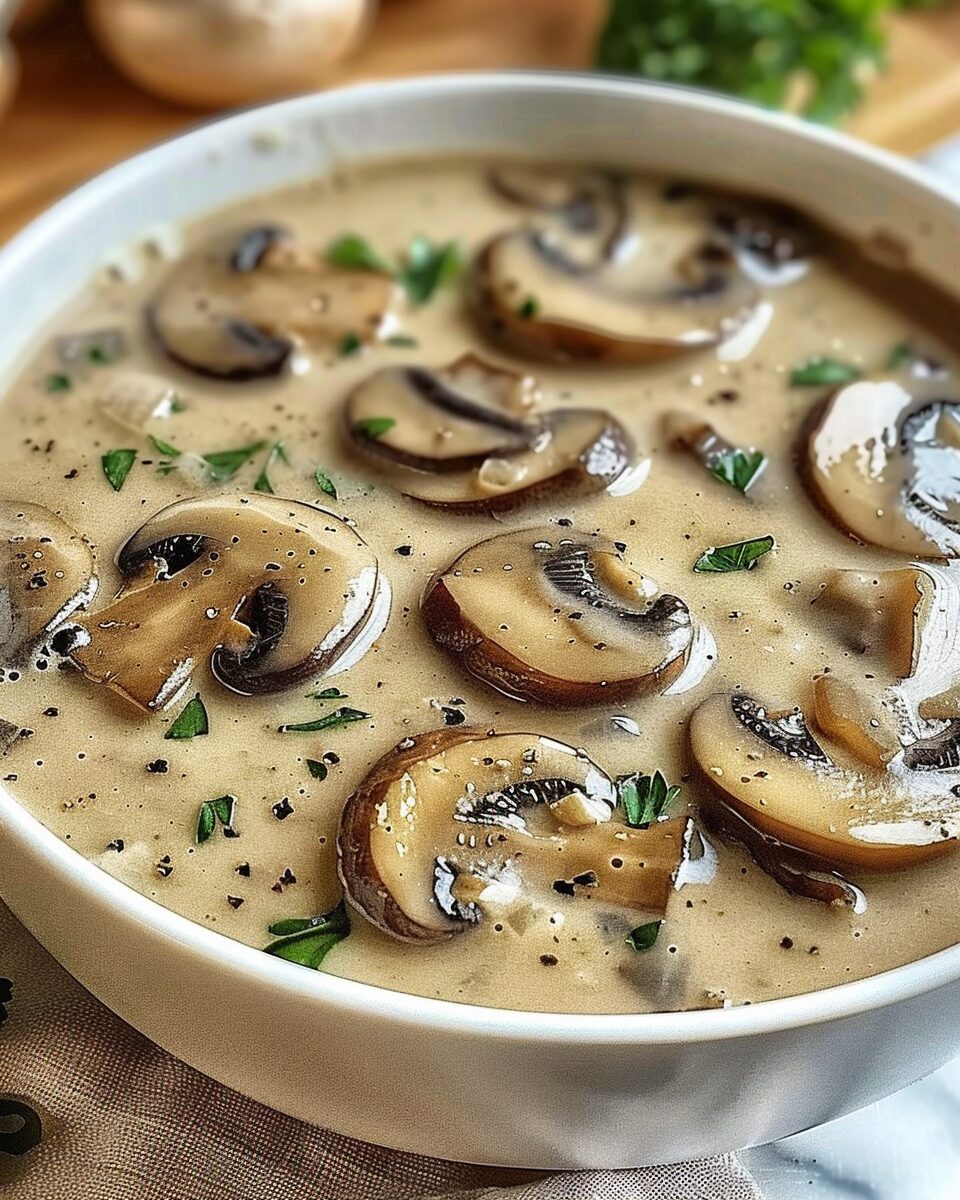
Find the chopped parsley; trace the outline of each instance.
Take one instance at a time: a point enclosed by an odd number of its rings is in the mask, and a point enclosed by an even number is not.
[[[834,386],[852,382],[860,378],[862,373],[859,368],[851,364],[829,357],[818,356],[809,359],[793,368],[789,377],[790,387],[823,386]]]
[[[225,836],[237,836],[234,826],[237,798],[229,794],[216,799],[204,801],[200,807],[196,832],[196,842],[203,845],[214,833],[218,822]]]
[[[310,775],[315,779],[322,781],[326,779],[328,774],[328,767],[321,761],[313,759],[307,759],[306,764]]]
[[[175,395],[170,403],[170,413],[174,415],[180,414],[187,410],[187,404]]]
[[[175,719],[164,735],[164,739],[183,740],[189,740],[196,736],[201,736],[209,733],[209,724],[208,715],[204,704],[198,691]]]
[[[417,236],[412,239],[404,261],[397,273],[397,278],[412,302],[418,305],[426,303],[438,288],[456,278],[462,270],[462,258],[456,241],[434,244],[427,237]]]
[[[86,357],[91,364],[103,366],[114,364],[115,358],[101,345],[96,343],[88,346]]]
[[[886,364],[887,368],[894,369],[907,364],[912,361],[914,354],[912,349],[909,343],[904,340],[892,347],[887,359]]]
[[[111,485],[114,491],[120,491],[137,457],[137,451],[133,449],[113,449],[106,452],[101,459],[103,473]]]
[[[355,423],[354,430],[361,436],[371,440],[375,440],[390,431],[396,424],[395,419],[387,417],[373,417],[363,419]]]
[[[338,350],[341,357],[351,357],[356,355],[360,352],[362,345],[360,338],[355,332],[351,331],[344,335],[339,344]]]
[[[352,723],[370,719],[371,714],[347,707],[341,707],[321,718],[305,722],[279,725],[278,729],[279,733],[296,732],[318,732],[340,728]]]
[[[523,319],[532,319],[536,317],[540,308],[538,300],[532,296],[527,296],[517,310],[517,315]]]
[[[420,345],[418,339],[410,335],[404,334],[396,334],[386,338],[386,343],[392,347],[403,348],[416,348]]]
[[[623,808],[626,824],[633,828],[644,829],[661,818],[667,808],[680,793],[680,785],[668,785],[661,771],[657,769],[652,776],[637,772],[617,778],[616,787],[619,804]]]
[[[348,233],[335,240],[327,249],[327,261],[336,266],[348,269],[363,270],[379,273],[393,274],[393,269],[389,263],[374,251],[369,242],[360,235]]]
[[[767,461],[763,453],[753,449],[746,451],[738,448],[723,452],[709,461],[709,469],[716,478],[745,494],[765,468]]]
[[[332,699],[344,699],[348,696],[337,687],[332,686],[323,689],[320,691],[306,694],[308,698],[324,701]]]
[[[149,438],[152,445],[157,452],[167,458],[172,459],[180,457],[182,452],[170,443],[163,440],[151,434]]]
[[[636,927],[630,931],[625,940],[627,944],[636,952],[644,952],[651,949],[655,944],[658,938],[662,924],[662,920],[656,920]]]
[[[72,381],[69,375],[62,373],[49,373],[45,380],[45,389],[48,394],[54,394],[66,392],[72,390]]]
[[[328,474],[319,467],[314,471],[314,480],[321,491],[333,499],[338,499],[338,494],[335,485]]]
[[[343,901],[329,913],[309,918],[290,918],[279,921],[269,926],[269,931],[276,939],[265,947],[265,953],[314,969],[319,969],[328,952],[350,934],[350,922],[345,905]]]
[[[694,571],[700,573],[725,573],[750,569],[754,568],[759,559],[775,548],[774,538],[768,534],[761,537],[723,546],[709,548],[702,553],[694,565]]]
[[[209,467],[212,478],[217,482],[224,482],[232,478],[242,466],[246,464],[255,455],[265,448],[267,442],[261,441],[236,449],[209,453],[202,456],[203,460]]]
[[[271,447],[265,462],[252,487],[256,491],[274,495],[274,491],[269,478],[269,471],[276,458],[289,465],[289,460],[282,442],[275,442]]]

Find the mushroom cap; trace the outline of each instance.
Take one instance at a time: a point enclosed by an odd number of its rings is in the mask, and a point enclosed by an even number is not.
[[[960,797],[952,789],[960,780],[957,772],[929,774],[922,777],[897,760],[884,771],[867,768],[838,747],[828,752],[810,731],[800,708],[775,713],[742,694],[716,694],[700,704],[690,719],[690,738],[694,760],[705,781],[720,793],[729,805],[758,829],[786,845],[832,865],[878,871],[902,869],[955,850],[960,826]]]
[[[409,738],[377,762],[343,808],[338,838],[339,870],[348,899],[370,922],[397,938],[422,943],[445,941],[476,923],[486,909],[498,910],[517,902],[528,888],[540,888],[557,903],[557,892],[576,901],[578,887],[596,903],[663,914],[673,887],[674,877],[684,851],[687,821],[678,817],[644,829],[631,829],[611,819],[616,801],[613,781],[582,752],[540,734],[495,734],[462,728],[436,731]]]
[[[208,660],[217,680],[240,694],[277,692],[322,675],[362,633],[371,617],[379,584],[378,562],[369,547],[346,522],[327,509],[270,495],[255,494],[248,496],[217,496],[177,502],[155,514],[128,539],[116,556],[125,584],[113,604],[76,622],[79,636],[69,654],[89,678],[110,685],[136,704],[151,711],[168,705],[187,685],[195,667]]]
[[[299,250],[288,230],[268,225],[219,238],[187,256],[173,268],[146,311],[149,328],[166,354],[180,365],[202,375],[237,382],[277,375],[283,370],[298,340],[323,350],[334,350],[350,334],[367,341],[376,337],[396,291],[388,274],[340,269],[322,262],[318,255]]]
[[[558,538],[555,526],[502,534],[478,543],[462,554],[430,583],[422,602],[423,619],[435,641],[465,669],[494,688],[515,698],[567,706],[613,701],[665,686],[681,672],[695,634],[687,605],[675,596],[657,593],[656,585],[625,561],[622,549],[609,539],[568,532]]]
[[[53,632],[73,614],[91,603],[97,589],[94,555],[89,543],[64,521],[49,510],[36,504],[0,499],[0,661],[9,664],[19,663],[42,638]]]
[[[857,539],[911,556],[952,558],[960,555],[960,401],[921,397],[937,381],[917,381],[908,388],[894,379],[862,380],[841,387],[825,401],[806,433],[802,454],[805,481],[815,501],[842,530]]]
[[[568,495],[602,490],[625,472],[634,451],[629,434],[616,418],[602,410],[570,408],[537,413],[532,407],[537,385],[530,377],[500,368],[467,354],[439,372],[416,368],[386,368],[365,380],[347,396],[344,412],[345,431],[352,444],[374,463],[391,484],[407,496],[450,511],[468,513],[510,510],[561,491]],[[373,422],[387,424],[382,432]]]

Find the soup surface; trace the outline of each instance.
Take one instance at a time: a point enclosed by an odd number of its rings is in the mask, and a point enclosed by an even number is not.
[[[3,399],[3,780],[20,802],[82,855],[160,904],[228,936],[334,974],[431,997],[537,1011],[623,1012],[717,1007],[812,991],[906,963],[957,941],[960,726],[956,498],[960,490],[955,354],[902,302],[901,280],[863,282],[851,256],[784,212],[667,183],[585,171],[446,162],[385,165],[256,200],[134,249],[66,310]]]

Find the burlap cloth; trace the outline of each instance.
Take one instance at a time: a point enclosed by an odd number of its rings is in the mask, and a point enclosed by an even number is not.
[[[19,1200],[401,1200],[442,1196],[454,1200],[756,1200],[760,1193],[733,1155],[663,1168],[542,1176],[475,1167],[387,1151],[288,1118],[219,1085],[168,1055],[105,1008],[60,968],[0,903],[0,973],[15,983],[7,1021],[0,1025],[0,1093],[27,1101],[44,1119],[43,1141],[20,1158],[0,1153],[0,1194]],[[318,1080],[318,1086],[340,1086],[340,1082]]]

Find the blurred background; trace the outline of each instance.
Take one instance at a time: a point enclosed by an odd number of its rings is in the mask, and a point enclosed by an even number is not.
[[[606,71],[711,88],[847,128],[854,134],[904,153],[919,154],[960,134],[960,2],[956,0],[41,0],[0,0],[0,242],[58,196],[97,170],[209,113],[353,80],[449,70],[524,67]]]

